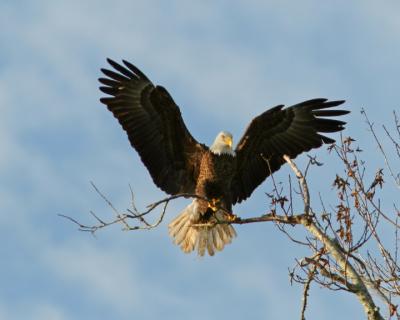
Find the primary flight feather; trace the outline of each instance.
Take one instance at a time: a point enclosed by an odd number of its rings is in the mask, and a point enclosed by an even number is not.
[[[345,101],[329,101],[325,99],[312,99],[286,108],[282,105],[271,108],[252,120],[235,149],[232,148],[233,138],[229,132],[223,131],[219,133],[210,147],[196,141],[185,126],[179,109],[165,88],[155,85],[135,66],[123,59],[123,65],[107,59],[114,70],[101,69],[106,77],[99,79],[101,85],[100,90],[109,96],[100,99],[113,114],[127,134],[132,147],[136,149],[142,161],[147,168],[155,184],[166,193],[173,195],[183,193],[196,194],[208,200],[195,199],[169,224],[169,232],[175,242],[185,252],[197,250],[199,255],[204,255],[206,251],[211,255],[223,249],[236,235],[234,228],[228,224],[212,224],[217,220],[228,219],[233,205],[248,198],[259,184],[284,164],[283,154],[293,158],[301,153],[336,141],[324,134],[343,130],[345,122],[330,118],[346,115],[350,111],[333,109]]]

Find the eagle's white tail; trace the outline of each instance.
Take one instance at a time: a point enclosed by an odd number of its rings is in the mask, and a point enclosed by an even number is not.
[[[198,204],[196,199],[190,204],[169,224],[169,234],[174,239],[174,243],[180,246],[185,253],[189,253],[197,248],[198,254],[200,256],[204,256],[206,248],[210,256],[214,255],[215,251],[221,251],[227,243],[228,245],[236,235],[234,228],[229,224],[220,224],[212,225],[217,219],[222,220],[227,220],[227,214],[222,211],[217,211],[215,214],[216,217],[212,216],[209,221],[201,222],[201,217],[199,211],[197,210]],[[203,225],[199,226],[195,224],[207,224],[209,222],[210,226]]]

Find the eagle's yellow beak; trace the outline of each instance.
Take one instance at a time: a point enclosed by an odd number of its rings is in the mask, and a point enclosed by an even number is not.
[[[230,148],[232,148],[233,140],[231,137],[227,136],[225,138],[225,142],[228,146],[229,145]]]

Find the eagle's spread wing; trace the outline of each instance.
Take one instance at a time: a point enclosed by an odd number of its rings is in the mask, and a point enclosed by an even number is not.
[[[294,158],[301,153],[320,146],[324,143],[332,143],[336,141],[321,134],[343,130],[345,122],[325,118],[335,116],[340,116],[350,112],[343,110],[328,110],[341,104],[345,101],[328,101],[324,99],[312,99],[284,109],[283,104],[268,110],[252,120],[238,144],[236,149],[237,161],[237,170],[232,182],[232,199],[233,203],[239,202],[249,197],[256,187],[260,184],[272,173],[279,169],[284,162],[283,155]]]
[[[108,63],[118,72],[105,69],[101,71],[108,77],[98,79],[102,85],[99,90],[111,96],[100,99],[114,115],[127,133],[131,145],[136,149],[145,165],[149,171],[155,184],[164,191],[170,194],[185,193],[193,193],[199,169],[199,162],[205,147],[197,142],[188,131],[184,123],[179,109],[165,88],[153,85],[151,81],[138,69],[127,61],[123,61],[123,66],[107,58]]]

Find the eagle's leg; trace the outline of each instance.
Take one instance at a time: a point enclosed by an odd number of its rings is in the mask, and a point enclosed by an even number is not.
[[[238,217],[234,214],[232,213],[227,213],[229,212],[225,213],[227,214],[227,220],[233,222],[231,221],[235,221]]]
[[[221,200],[217,198],[212,198],[208,203],[208,207],[215,213],[220,209],[221,209],[221,204],[220,206]],[[237,216],[227,211],[224,211],[226,220],[231,221],[235,221],[237,218]]]
[[[220,199],[216,198],[213,198],[208,201],[208,206],[213,212],[217,212],[219,210],[220,206],[220,201],[221,203]]]

